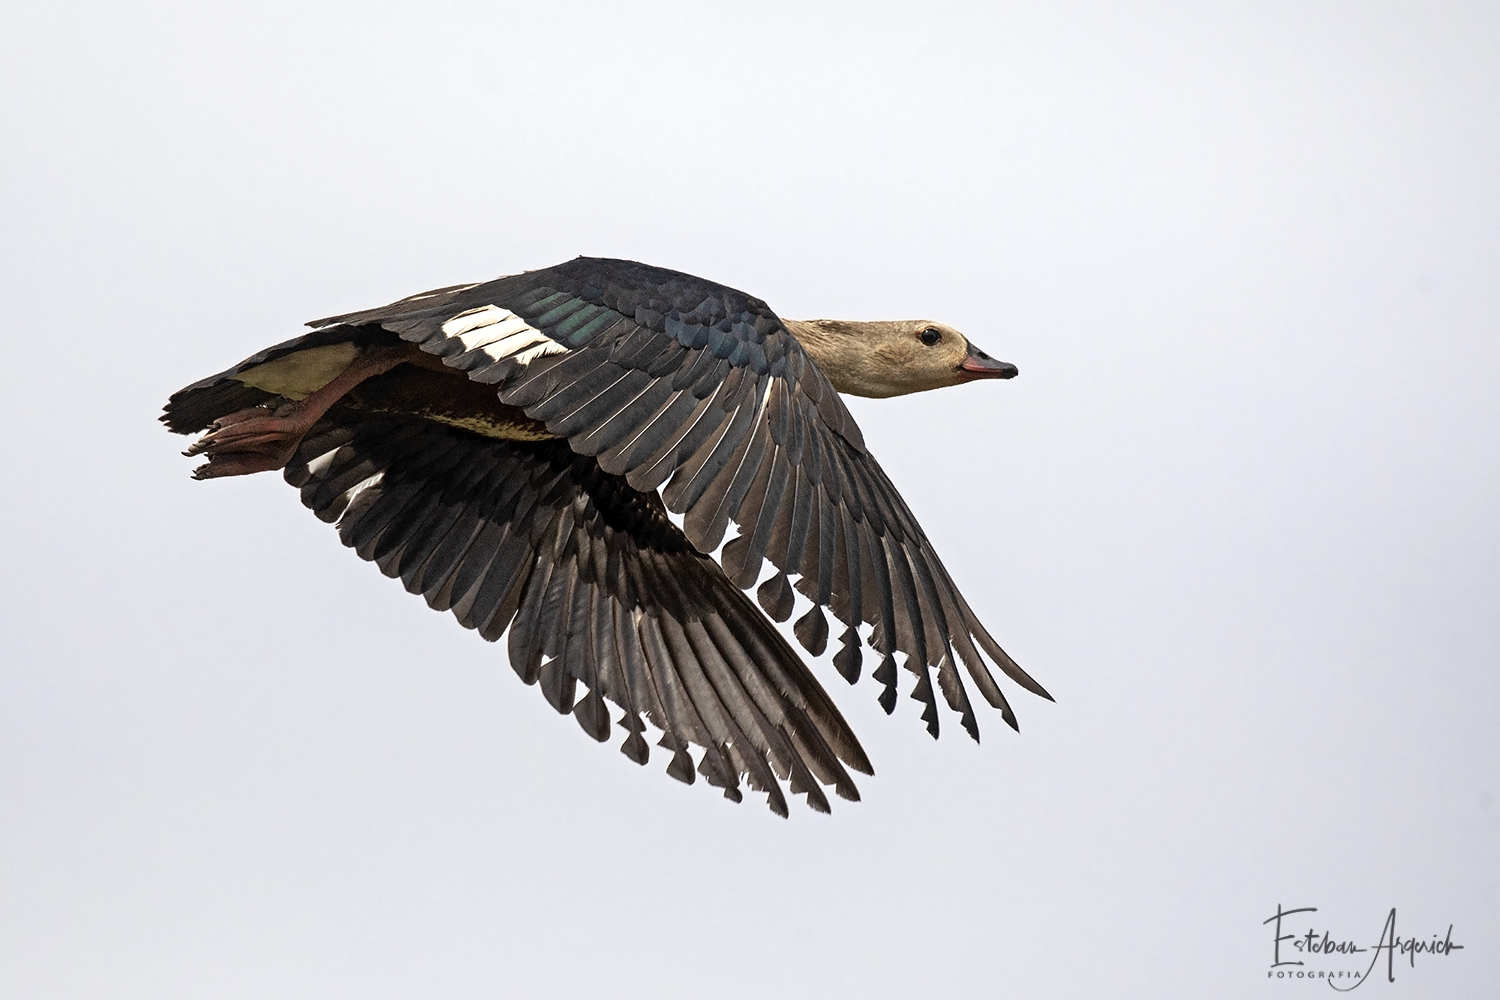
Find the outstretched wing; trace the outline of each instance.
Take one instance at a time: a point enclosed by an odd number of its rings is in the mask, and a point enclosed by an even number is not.
[[[761,300],[696,277],[632,262],[581,258],[552,268],[417,296],[386,307],[317,321],[312,326],[378,326],[395,333],[480,382],[494,384],[502,401],[519,407],[642,494],[662,487],[667,508],[684,515],[685,536],[700,553],[715,551],[732,520],[742,532],[723,549],[724,570],[741,589],[753,586],[766,558],[780,571],[758,588],[760,602],[778,622],[789,618],[793,603],[790,575],[814,606],[794,627],[799,640],[816,656],[827,647],[826,607],[846,626],[835,665],[852,683],[862,668],[860,625],[873,626],[865,640],[882,658],[873,676],[884,685],[882,706],[894,710],[897,652],[905,655],[930,733],[938,735],[938,718],[930,668],[936,668],[944,698],[976,740],[979,729],[955,661],[961,659],[988,702],[1015,728],[1015,718],[979,650],[1025,689],[1049,697],[995,642],[954,585],[908,508],[866,447],[855,423],[836,391],[776,315]]]
[[[411,417],[375,417],[335,409],[309,433],[284,474],[319,518],[337,523],[344,544],[491,641],[509,629],[510,662],[527,684],[538,683],[548,702],[601,742],[608,740],[612,724],[606,700],[622,709],[623,753],[638,763],[647,763],[646,720],[664,733],[659,743],[672,754],[667,773],[690,784],[695,779],[688,743],[704,748],[697,770],[737,802],[741,775],[783,816],[788,810],[778,777],[820,812],[830,808],[819,781],[854,801],[859,795],[844,765],[872,774],[868,759],[843,718],[795,652],[712,560],[695,551],[667,516],[655,494],[641,494],[562,441],[522,442],[498,440]]]

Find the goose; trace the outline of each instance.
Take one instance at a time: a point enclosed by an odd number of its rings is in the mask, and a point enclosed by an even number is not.
[[[849,724],[775,623],[790,619],[798,591],[810,607],[793,625],[793,636],[815,658],[828,648],[830,613],[842,629],[833,665],[852,684],[869,652],[885,713],[896,708],[899,654],[931,736],[939,736],[938,692],[976,742],[980,728],[959,665],[1012,729],[1017,721],[985,658],[1026,691],[1052,699],[993,639],[955,586],[919,525],[869,450],[840,393],[881,398],[1018,374],[942,322],[782,320],[762,300],[705,279],[632,261],[580,257],[554,267],[421,293],[379,308],[312,321],[311,330],[172,394],[160,419],[175,433],[201,435],[184,454],[205,458],[193,478],[216,479],[276,470],[356,554],[489,641],[508,636],[509,662],[522,679],[601,743],[619,726],[624,756],[644,766],[656,732],[671,776],[690,785],[697,774],[738,802],[743,781],[787,817],[787,790],[827,813],[826,786],[848,801],[860,800],[849,770],[872,776],[872,766]]]

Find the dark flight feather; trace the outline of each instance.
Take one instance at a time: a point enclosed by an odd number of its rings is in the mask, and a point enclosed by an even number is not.
[[[780,773],[819,810],[828,804],[808,775],[821,774],[837,789],[853,787],[845,767],[868,772],[869,765],[854,736],[808,670],[712,561],[694,550],[651,495],[639,493],[560,441],[527,443],[495,440],[414,418],[381,418],[336,411],[306,440],[285,474],[315,510],[341,505],[340,537],[366,559],[383,559],[382,571],[398,576],[407,546],[429,553],[409,572],[421,574],[429,596],[448,600],[461,623],[495,639],[509,627],[512,663],[525,681],[538,683],[554,710],[571,713],[594,739],[609,738],[607,699],[633,719],[643,715],[672,737],[678,750],[693,742],[705,749],[701,774],[734,795],[743,774],[779,814],[787,804],[774,773]],[[626,755],[642,761],[644,742],[627,726]],[[350,477],[363,485],[346,501]]]

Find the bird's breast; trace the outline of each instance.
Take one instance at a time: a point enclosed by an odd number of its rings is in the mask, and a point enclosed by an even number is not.
[[[543,423],[528,417],[521,408],[501,403],[493,386],[472,382],[461,371],[437,370],[405,364],[361,384],[344,397],[340,405],[365,413],[412,416],[455,427],[491,438],[516,441],[544,441],[558,438]]]

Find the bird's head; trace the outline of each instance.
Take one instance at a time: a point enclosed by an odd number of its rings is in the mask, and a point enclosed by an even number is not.
[[[876,321],[783,320],[839,392],[859,396],[881,398],[923,391],[986,378],[1011,378],[1017,374],[1016,366],[996,360],[970,343],[964,335],[949,325],[929,320]]]

